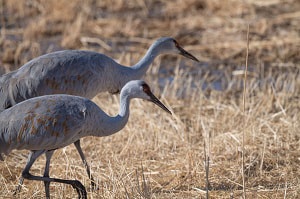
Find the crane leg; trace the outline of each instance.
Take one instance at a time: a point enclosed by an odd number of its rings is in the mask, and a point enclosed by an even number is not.
[[[97,189],[93,176],[91,175],[90,168],[87,162],[84,154],[81,148],[80,141],[81,140],[77,140],[74,144],[79,154],[86,169],[88,176],[91,181],[91,186],[92,190],[96,190]],[[45,152],[46,154],[46,165],[44,173],[44,177],[49,177],[49,174],[50,160],[53,154],[54,150]],[[24,181],[24,179],[22,175],[19,179],[19,181],[18,185],[13,194],[14,195],[15,195],[20,192]],[[50,196],[49,190],[50,182],[48,182],[44,181],[45,186],[46,198],[49,198]],[[32,154],[31,152],[28,157],[26,165],[27,164],[28,164],[31,158]]]
[[[19,177],[19,181],[18,185],[15,190],[13,194],[14,195],[15,195],[20,192],[24,181],[24,179],[21,175],[20,179]],[[28,158],[26,163],[27,165],[30,160],[31,152],[28,156]]]
[[[50,164],[50,160],[54,152],[55,151],[47,151],[46,154],[46,164],[44,173],[44,177],[49,177],[49,170]],[[21,176],[19,179],[19,183],[16,189],[15,190],[13,195],[15,195],[20,192],[24,181],[24,178]],[[46,198],[49,198],[50,197],[49,190],[50,182],[45,182],[44,181],[45,185]],[[27,162],[28,163],[30,159],[31,155],[29,154]]]
[[[49,177],[50,161],[52,156],[54,152],[54,150],[50,150],[52,151],[46,151],[45,156],[46,154],[46,163],[43,177]],[[44,181],[45,188],[46,198],[49,199],[50,199],[50,182]]]
[[[13,195],[15,195],[20,192],[24,181],[24,179],[22,175],[19,179],[19,183],[16,189],[15,190]],[[27,165],[30,161],[32,154],[32,152],[30,152],[28,156],[28,158],[26,164]]]
[[[92,190],[96,190],[97,189],[93,176],[91,175],[90,168],[87,162],[84,154],[81,148],[80,141],[81,140],[76,140],[78,141],[74,142],[74,144],[79,154],[86,169],[88,176],[91,181],[91,186]]]
[[[77,191],[79,199],[86,199],[87,197],[87,193],[85,188],[80,181],[76,180],[66,180],[62,179],[54,178],[47,177],[35,176],[29,173],[30,169],[37,158],[44,153],[48,151],[42,150],[38,150],[40,151],[32,151],[29,156],[29,160],[26,165],[25,168],[22,173],[22,176],[24,179],[41,181],[46,182],[55,182],[67,184],[71,185]],[[48,153],[48,156],[46,153],[46,158],[47,156],[51,158],[52,153]],[[51,160],[47,161],[50,162],[50,161]]]

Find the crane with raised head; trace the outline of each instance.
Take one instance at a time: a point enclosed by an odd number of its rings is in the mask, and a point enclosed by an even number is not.
[[[109,136],[121,130],[127,123],[129,116],[129,107],[131,98],[138,98],[148,100],[154,103],[170,114],[171,113],[152,93],[148,85],[143,80],[134,80],[127,83],[122,89],[120,95],[120,106],[118,116],[111,117],[101,110],[95,103],[84,97],[62,94],[41,96],[26,100],[0,113],[0,160],[3,160],[3,154],[7,155],[14,149],[20,150],[25,149],[31,151],[29,155],[27,163],[22,173],[22,177],[29,180],[36,180],[45,182],[45,188],[46,198],[50,198],[50,192],[49,188],[50,182],[57,182],[71,185],[77,192],[79,198],[87,198],[87,193],[85,188],[79,180],[68,180],[56,178],[49,178],[49,172],[50,160],[55,150],[69,145],[86,136]],[[43,177],[30,174],[30,169],[37,158],[42,154],[46,154],[46,164]]]
[[[128,81],[140,79],[144,75],[155,58],[161,54],[180,54],[195,61],[199,60],[182,48],[175,39],[168,37],[163,37],[155,41],[150,47],[143,58],[137,63],[130,67],[126,67],[116,62],[111,58],[103,54],[89,51],[75,50],[67,50],[50,53],[36,58],[25,64],[17,70],[6,74],[0,77],[0,111],[10,107],[24,100],[38,96],[54,94],[68,94],[82,96],[91,99],[101,92],[118,93],[121,89]],[[95,185],[89,167],[81,149],[80,140],[76,140],[74,143],[86,168],[89,177],[92,183],[92,189]],[[22,181],[22,177],[16,191],[20,191]]]

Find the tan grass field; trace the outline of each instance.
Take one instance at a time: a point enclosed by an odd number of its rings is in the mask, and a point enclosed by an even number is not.
[[[180,0],[168,1],[160,0],[104,1],[34,0],[0,0],[1,33],[0,38],[0,73],[3,74],[17,68],[36,56],[61,49],[88,49],[107,54],[123,64],[130,66],[140,59],[154,40],[162,36],[172,36],[186,49],[201,60],[199,64],[178,56],[166,55],[157,58],[145,78],[153,90],[172,111],[173,115],[168,115],[152,104],[139,100],[132,100],[129,122],[123,130],[112,136],[100,138],[88,137],[82,139],[82,145],[99,189],[95,191],[88,190],[88,198],[206,198],[206,181],[205,158],[209,156],[209,198],[242,198],[242,170],[244,173],[247,198],[300,198],[300,15],[300,2],[295,0],[240,0]],[[0,198],[40,198],[45,197],[43,182],[25,180],[22,190],[16,197],[12,195],[26,162],[28,151],[19,151],[15,150],[0,163]],[[49,176],[66,179],[79,179],[87,188],[91,185],[75,147],[72,145],[54,152]],[[113,116],[118,112],[119,96],[112,96],[102,93],[93,99],[104,111]],[[69,186],[53,183],[50,188],[52,198],[76,198],[78,193]],[[248,76],[244,113],[243,108],[243,72],[246,60],[247,24],[250,23],[249,40]],[[32,173],[42,176],[46,159],[42,157],[32,167]],[[220,82],[224,91],[213,90],[213,82]],[[244,169],[242,169],[242,142],[244,132]],[[206,89],[202,89],[203,85],[208,85]]]

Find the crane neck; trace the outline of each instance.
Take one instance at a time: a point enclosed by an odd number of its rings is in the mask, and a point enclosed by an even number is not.
[[[150,65],[159,54],[161,54],[157,45],[152,45],[147,51],[143,58],[137,63],[133,66],[130,68],[134,69],[135,73],[134,74],[136,78],[136,79],[140,79],[146,72],[148,69]]]
[[[129,117],[129,111],[130,101],[131,97],[121,92],[120,97],[120,107],[119,112],[117,116],[113,117],[108,116],[104,121],[102,120],[101,120],[98,122],[99,126],[98,125],[98,129],[92,131],[97,134],[94,136],[108,136],[113,134],[116,133],[122,129],[123,129],[127,122]],[[104,118],[100,115],[97,117],[102,118]]]
[[[122,129],[126,124],[128,121],[129,116],[130,112],[130,102],[131,98],[127,93],[121,92],[120,95],[120,104],[119,113],[115,118],[115,120],[118,124],[118,131]]]

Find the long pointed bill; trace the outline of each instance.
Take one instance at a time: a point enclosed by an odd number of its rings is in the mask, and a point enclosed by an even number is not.
[[[161,108],[165,111],[170,114],[172,114],[171,111],[168,110],[163,103],[159,101],[159,99],[155,97],[152,93],[148,93],[148,95],[149,95],[151,99],[149,100]]]
[[[180,52],[181,55],[188,58],[193,60],[199,62],[199,60],[191,54],[189,53],[181,47],[178,45],[177,47]]]

